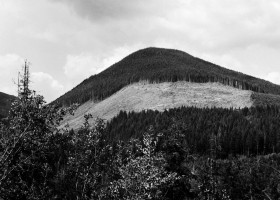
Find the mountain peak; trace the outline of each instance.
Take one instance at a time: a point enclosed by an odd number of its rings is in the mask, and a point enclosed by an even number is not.
[[[257,92],[280,95],[280,86],[271,83],[260,79],[224,68],[214,64],[195,57],[189,54],[179,50],[150,47],[139,50],[129,55],[120,61],[108,68],[104,71],[85,80],[70,91],[56,100],[56,101],[62,105],[69,105],[73,103],[83,103],[90,100],[96,101],[100,101],[110,96],[129,84],[135,83],[143,80],[154,83],[183,81],[200,83],[213,82],[217,82],[244,90],[249,90]]]
[[[148,48],[141,49],[133,53],[126,57],[129,58],[130,56],[135,57],[143,57],[160,56],[166,55],[181,56],[192,56],[187,53],[179,50],[173,49],[162,48],[156,47],[146,47]]]

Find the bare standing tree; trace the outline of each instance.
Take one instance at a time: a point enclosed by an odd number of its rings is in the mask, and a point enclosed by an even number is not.
[[[20,98],[27,99],[31,92],[29,88],[30,78],[29,66],[30,64],[26,59],[23,68],[23,75],[21,75],[19,71],[18,76],[18,82],[17,87],[18,85],[18,97]]]

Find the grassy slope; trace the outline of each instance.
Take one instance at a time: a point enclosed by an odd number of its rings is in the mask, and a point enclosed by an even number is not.
[[[150,84],[142,82],[129,85],[110,97],[100,102],[96,103],[89,101],[79,107],[74,116],[67,116],[64,121],[64,126],[66,122],[71,126],[69,127],[76,129],[80,127],[83,122],[83,117],[85,113],[91,113],[94,118],[98,117],[109,120],[118,114],[121,110],[128,111],[139,111],[149,109],[163,111],[170,108],[185,106],[206,107],[240,108],[253,106],[253,102],[251,99],[252,91],[241,90],[218,83],[191,83],[183,81],[179,82],[168,82],[157,84]]]
[[[258,90],[262,92],[273,94],[280,94],[280,86],[271,83],[260,79],[230,70],[192,56],[184,52],[176,50],[155,48],[149,48],[140,50],[128,56],[119,62],[113,65],[104,71],[87,79],[67,93],[55,101],[63,105],[68,105],[75,102],[82,103],[86,102],[89,100],[101,100],[110,96],[129,84],[143,80],[148,80],[152,82],[172,82],[191,79],[192,82],[222,82],[233,85],[238,81],[246,89]]]

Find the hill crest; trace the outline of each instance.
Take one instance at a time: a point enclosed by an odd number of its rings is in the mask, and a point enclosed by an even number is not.
[[[128,85],[143,80],[147,80],[151,83],[173,82],[182,81],[201,83],[212,82],[218,82],[227,85],[245,90],[249,90],[262,93],[268,93],[278,95],[280,95],[280,86],[271,83],[267,81],[227,69],[214,64],[195,57],[182,51],[170,49],[154,48],[151,47],[134,52],[97,75],[94,75],[85,80],[70,91],[60,97],[55,101],[61,105],[67,106],[73,103],[78,103],[82,104],[90,100],[99,101],[103,100]]]

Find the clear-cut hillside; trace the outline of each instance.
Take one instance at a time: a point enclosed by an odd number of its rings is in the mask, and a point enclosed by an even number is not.
[[[89,101],[81,105],[77,110],[74,116],[67,116],[62,124],[62,126],[69,124],[70,128],[77,129],[82,125],[84,118],[84,114],[91,113],[94,119],[98,117],[108,120],[117,115],[121,110],[126,111],[133,111],[137,112],[148,109],[162,111],[166,109],[184,106],[207,107],[239,108],[250,107],[254,104],[251,98],[252,91],[242,90],[221,84],[222,83],[192,83],[184,81],[180,81],[178,82],[169,82],[154,84],[150,84],[147,82],[139,82],[125,87],[113,95],[102,101],[95,103],[93,101]]]

